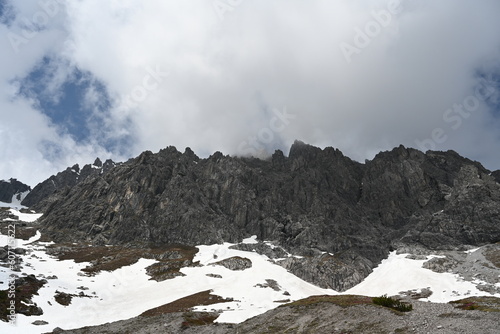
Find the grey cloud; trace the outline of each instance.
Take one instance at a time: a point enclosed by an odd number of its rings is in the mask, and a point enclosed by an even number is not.
[[[401,144],[417,147],[416,141],[428,138],[436,128],[446,129],[447,140],[435,146],[440,150],[453,149],[471,158],[480,160],[490,168],[500,168],[498,128],[498,119],[492,116],[491,105],[483,104],[456,130],[442,119],[446,110],[473,93],[478,82],[477,71],[490,72],[499,70],[500,4],[496,1],[402,1],[401,11],[391,16],[390,23],[371,38],[368,46],[361,48],[348,63],[339,46],[343,42],[353,44],[358,28],[362,31],[374,20],[373,11],[377,13],[388,8],[389,1],[243,1],[225,12],[222,21],[211,1],[151,1],[107,2],[88,0],[68,3],[63,29],[66,39],[55,41],[49,38],[39,46],[40,56],[48,47],[61,48],[65,41],[72,41],[72,51],[65,53],[71,64],[92,73],[103,82],[117,101],[143,84],[148,68],[159,68],[170,73],[155,89],[149,90],[146,98],[125,110],[117,104],[110,113],[108,132],[120,133],[125,125],[134,138],[130,154],[136,154],[145,149],[157,150],[168,145],[189,146],[198,153],[219,151],[238,155],[240,144],[270,129],[273,109],[286,109],[295,116],[283,130],[273,132],[273,141],[264,144],[265,149],[286,148],[296,139],[320,146],[334,146],[361,162],[378,152]],[[22,61],[29,68],[30,59],[15,60],[10,62]],[[85,150],[85,157],[97,151]]]

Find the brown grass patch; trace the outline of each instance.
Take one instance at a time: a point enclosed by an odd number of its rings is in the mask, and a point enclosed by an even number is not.
[[[94,275],[101,271],[113,271],[122,267],[131,265],[135,263],[141,258],[155,259],[163,263],[174,263],[170,268],[171,273],[179,272],[179,269],[192,263],[192,260],[198,249],[194,247],[179,245],[171,245],[162,247],[146,248],[131,247],[114,245],[114,246],[86,246],[67,244],[48,245],[48,253],[52,255],[57,256],[59,260],[73,260],[78,263],[85,262],[90,262],[90,265],[81,270],[89,275]],[[154,280],[164,272],[156,272],[153,270],[148,272]]]
[[[167,304],[148,310],[141,314],[141,316],[146,316],[146,317],[159,315],[169,313],[180,312],[184,312],[189,311],[192,307],[206,305],[228,302],[232,301],[232,299],[226,299],[216,295],[211,294],[211,289],[206,291],[200,292],[177,300]]]
[[[313,296],[290,303],[282,306],[305,306],[314,305],[320,303],[331,303],[342,307],[346,307],[358,305],[362,305],[371,304],[373,305],[372,298],[370,297],[355,295],[338,295],[336,296],[322,295],[320,296]]]
[[[475,310],[487,312],[500,312],[500,298],[487,296],[482,297],[471,297],[455,301],[450,302],[450,304],[455,304],[455,307],[464,310]]]

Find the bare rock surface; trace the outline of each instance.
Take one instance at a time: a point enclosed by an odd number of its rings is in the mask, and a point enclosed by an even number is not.
[[[456,274],[467,281],[481,281],[477,288],[489,293],[500,293],[500,259],[500,243],[497,244],[487,245],[476,250],[464,251],[444,251],[440,252],[441,256],[432,259],[424,263],[423,267],[440,273],[445,272]]]
[[[288,157],[278,150],[267,160],[226,156],[219,152],[201,160],[188,147],[183,154],[174,147],[168,147],[155,154],[147,151],[123,164],[109,164],[109,168],[91,168],[92,173],[77,172],[72,168],[44,182],[30,193],[29,203],[44,210],[41,220],[42,232],[58,242],[88,242],[95,245],[174,244],[195,245],[228,242],[236,243],[251,235],[257,235],[258,240],[269,240],[287,252],[302,257],[286,258],[281,264],[296,275],[319,286],[345,290],[359,283],[392,250],[403,246],[420,247],[431,250],[465,250],[464,245],[479,246],[500,241],[500,185],[493,174],[478,163],[462,157],[453,151],[425,153],[401,146],[389,151],[379,153],[374,159],[363,164],[352,160],[331,147],[322,149],[296,141],[291,148]]]
[[[28,185],[24,184],[16,179],[11,179],[7,181],[5,180],[0,180],[0,202],[8,203],[12,203],[12,199],[14,198],[20,201],[22,197],[20,197],[22,193],[30,191],[32,189]]]
[[[310,333],[321,334],[364,333],[370,334],[377,333],[412,333],[473,334],[477,333],[492,334],[498,333],[498,312],[492,312],[476,310],[462,310],[451,304],[436,304],[411,300],[413,311],[402,313],[380,306],[371,303],[371,298],[360,296],[318,296],[287,304],[250,319],[240,324],[227,324],[219,323],[187,327],[182,325],[186,315],[182,313],[171,313],[145,319],[140,317],[99,326],[60,332],[77,334],[104,333],[168,333],[172,334],[187,333],[202,333],[225,334],[244,333],[248,334],[267,333],[295,333],[300,334]]]
[[[246,258],[238,257],[233,257],[213,263],[212,265],[219,265],[231,270],[236,271],[241,271],[252,267],[252,263],[250,259]]]
[[[500,182],[500,170],[495,170],[497,171],[492,172],[492,174],[491,174],[499,184]]]
[[[40,212],[44,212],[47,206],[58,197],[63,196],[66,191],[91,176],[100,175],[105,173],[115,166],[115,164],[112,160],[108,160],[103,164],[98,157],[92,165],[86,165],[81,169],[78,164],[76,164],[57,174],[52,176],[48,179],[39,184],[26,196],[21,204],[30,207]]]

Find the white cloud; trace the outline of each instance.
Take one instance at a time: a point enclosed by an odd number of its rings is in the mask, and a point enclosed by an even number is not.
[[[1,56],[0,77],[4,84],[13,78],[25,76],[46,53],[54,52],[67,57],[70,65],[91,73],[106,86],[117,102],[134,93],[141,98],[124,109],[118,102],[105,120],[107,134],[94,133],[112,138],[125,134],[133,135],[132,155],[147,149],[155,151],[170,144],[182,149],[188,145],[201,155],[217,150],[236,155],[240,144],[269,127],[273,108],[286,109],[297,117],[282,130],[274,133],[275,145],[286,148],[296,138],[317,145],[338,147],[347,155],[359,160],[372,157],[375,152],[399,145],[416,146],[416,140],[427,139],[435,128],[444,128],[448,139],[436,149],[455,149],[460,153],[483,162],[490,168],[500,168],[498,124],[484,104],[456,130],[442,119],[445,111],[474,92],[477,70],[486,72],[499,69],[500,25],[500,3],[490,0],[474,3],[467,1],[402,1],[401,11],[391,16],[390,22],[371,38],[369,44],[347,62],[339,46],[341,42],[353,44],[358,28],[363,30],[374,20],[373,11],[387,10],[389,1],[256,1],[242,1],[220,18],[211,1],[69,1],[39,35],[28,42],[19,53]],[[70,161],[80,162],[98,154],[113,155],[97,145],[73,143],[46,120],[37,124],[44,135],[31,136],[32,128],[27,124],[17,129],[29,138],[19,151],[3,150],[1,159],[29,165],[41,158],[37,143],[44,138],[64,138],[68,152],[59,164],[48,163],[40,177]],[[23,5],[14,3],[19,12],[30,18],[39,8],[35,1],[23,1]],[[150,68],[170,73],[155,85],[147,78]],[[17,106],[6,98],[2,112],[15,113]],[[0,177],[10,177],[15,169],[1,166]],[[149,88],[143,102],[140,93],[146,79]],[[6,26],[0,26],[2,36],[8,32]],[[12,134],[11,126],[4,126],[4,132]],[[95,101],[95,96],[89,93],[87,101]],[[20,29],[14,24],[9,28],[15,31]],[[4,38],[2,48],[9,46]]]

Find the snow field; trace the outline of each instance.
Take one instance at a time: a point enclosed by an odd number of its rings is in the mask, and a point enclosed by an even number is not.
[[[89,264],[69,260],[59,261],[45,253],[46,243],[37,242],[40,232],[28,241],[16,239],[17,246],[29,250],[23,257],[22,273],[33,274],[39,278],[55,275],[56,279],[47,279],[48,283],[39,290],[39,295],[33,297],[33,301],[44,310],[44,315],[27,317],[19,314],[15,326],[0,321],[0,332],[17,333],[45,333],[56,327],[68,329],[101,324],[135,317],[145,311],[202,291],[211,290],[215,294],[225,298],[234,298],[232,302],[195,307],[199,311],[221,311],[218,322],[238,323],[281,305],[284,300],[295,301],[312,295],[339,294],[333,290],[319,288],[300,279],[269,260],[266,256],[251,252],[230,249],[230,242],[219,245],[201,245],[193,261],[199,261],[202,266],[181,268],[185,276],[158,282],[151,280],[144,269],[156,261],[142,258],[135,264],[110,272],[101,272],[92,277],[84,276],[80,270]],[[477,289],[476,283],[466,282],[456,275],[445,273],[436,273],[421,267],[426,260],[408,260],[405,255],[392,252],[363,282],[343,293],[376,296],[384,294],[395,295],[402,291],[429,287],[434,293],[426,300],[434,302],[445,302],[471,296],[488,294]],[[252,267],[241,271],[233,271],[213,263],[235,256],[247,258],[252,261]],[[70,306],[59,305],[53,298],[57,291],[78,295],[81,291],[89,297],[73,297]],[[7,289],[7,278],[11,273],[9,268],[0,267],[0,289]],[[270,287],[260,287],[256,284],[265,285],[268,279],[275,280],[281,289],[277,292]],[[48,321],[47,325],[35,326],[30,323],[37,320]],[[243,241],[252,244],[257,242],[255,235]],[[7,244],[7,236],[0,235],[0,245]],[[210,277],[206,274],[217,274],[223,278]],[[34,215],[25,218],[34,219]],[[283,295],[286,290],[290,295]],[[89,288],[83,290],[78,287]]]

